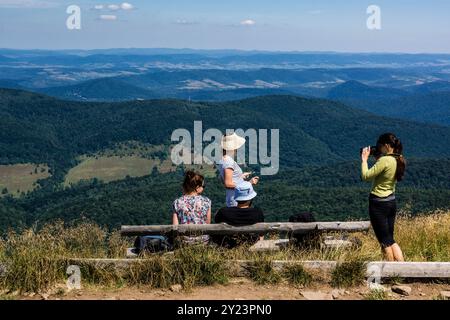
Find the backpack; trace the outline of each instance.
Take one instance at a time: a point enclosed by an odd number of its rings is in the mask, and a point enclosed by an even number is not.
[[[169,241],[167,237],[159,235],[153,236],[140,236],[135,239],[134,245],[135,249],[135,253],[140,254],[144,252],[149,253],[153,253],[167,251],[171,251],[173,248],[172,244]]]
[[[289,217],[289,222],[305,222],[303,223],[312,222],[316,222],[316,221],[313,214],[309,212],[300,212],[302,213],[295,214]]]

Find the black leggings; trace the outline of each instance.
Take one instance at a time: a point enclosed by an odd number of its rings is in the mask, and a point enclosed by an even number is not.
[[[369,199],[369,213],[371,224],[374,230],[377,239],[383,248],[389,247],[395,243],[394,236],[394,227],[396,215],[397,206],[396,205],[396,200],[384,201],[380,201],[374,200],[372,196]]]

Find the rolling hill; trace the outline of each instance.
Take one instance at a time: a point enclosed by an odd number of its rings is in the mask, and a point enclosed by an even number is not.
[[[392,117],[415,121],[445,125],[450,125],[450,88],[446,91],[448,83],[444,82],[432,82],[404,90],[382,87],[373,87],[353,81],[335,87],[329,91],[328,98],[333,100],[340,101],[350,106],[368,111],[377,114]]]
[[[448,81],[433,81],[431,82],[425,83],[420,85],[409,87],[408,90],[416,94],[426,94],[436,92],[450,92],[450,82]]]
[[[408,92],[399,89],[384,87],[373,87],[369,86],[357,81],[352,80],[336,86],[330,89],[326,97],[330,99],[341,100],[358,100],[362,99],[366,100],[377,99],[396,98],[401,97],[408,95]]]
[[[0,114],[2,118],[0,136],[1,163],[11,163],[23,161],[42,163],[66,160],[70,162],[74,156],[98,151],[115,143],[132,140],[153,144],[169,144],[172,131],[177,128],[192,129],[194,120],[202,120],[204,129],[210,127],[222,130],[229,128],[280,128],[281,152],[281,165],[300,166],[304,164],[354,159],[360,147],[374,142],[379,134],[386,131],[395,131],[404,141],[407,154],[416,157],[450,157],[450,128],[382,117],[335,102],[321,99],[309,99],[285,95],[256,97],[238,101],[211,103],[191,103],[181,100],[153,100],[112,103],[85,103],[61,100],[38,94],[18,90],[2,89],[0,93]]]
[[[147,99],[156,98],[157,96],[150,91],[124,82],[114,78],[101,78],[87,81],[77,84],[69,86],[54,87],[41,89],[40,92],[45,94],[63,99],[85,101],[123,101],[139,99]]]

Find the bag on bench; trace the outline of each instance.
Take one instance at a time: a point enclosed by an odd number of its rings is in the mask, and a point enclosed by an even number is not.
[[[135,251],[136,254],[140,254],[144,252],[153,253],[173,250],[173,246],[169,241],[167,237],[158,235],[159,236],[141,236],[137,237],[134,243]]]
[[[314,216],[311,212],[300,212],[302,213],[295,214],[289,217],[289,222],[304,222],[302,223],[316,222],[316,220]]]
[[[316,232],[312,232],[308,234],[298,234],[293,236],[297,245],[303,247],[314,244],[316,239],[317,234]],[[316,222],[316,220],[314,216],[311,212],[303,212],[289,216],[289,222],[308,223]]]

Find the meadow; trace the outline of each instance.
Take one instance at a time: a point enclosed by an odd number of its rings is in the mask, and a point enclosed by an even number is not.
[[[38,180],[47,178],[51,176],[48,166],[44,164],[40,164],[22,163],[23,164],[5,165],[0,165],[0,196],[11,195],[18,198],[21,195],[31,191],[38,187]]]

